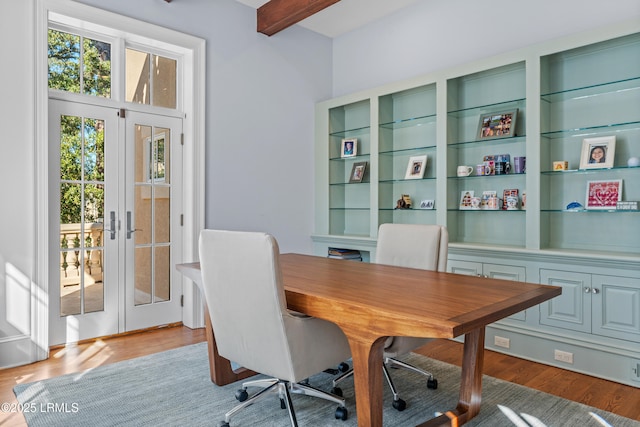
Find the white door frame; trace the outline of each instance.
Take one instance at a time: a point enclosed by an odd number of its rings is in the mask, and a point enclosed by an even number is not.
[[[49,19],[60,20],[87,25],[93,25],[101,31],[110,30],[120,35],[124,33],[142,43],[152,41],[175,48],[180,47],[184,60],[183,110],[186,115],[184,123],[185,144],[183,160],[185,193],[183,199],[184,227],[183,256],[185,261],[197,260],[198,254],[198,238],[200,230],[204,228],[205,186],[204,170],[205,122],[205,40],[68,0],[36,0],[35,17],[36,28],[35,65],[35,158],[36,212],[36,263],[32,296],[32,340],[35,349],[32,361],[48,358],[49,341],[48,337],[49,319],[48,301],[49,278],[48,197],[48,154],[49,150],[48,129],[47,34]],[[184,282],[184,296],[183,323],[190,327],[200,327],[203,323],[202,301],[194,285]]]

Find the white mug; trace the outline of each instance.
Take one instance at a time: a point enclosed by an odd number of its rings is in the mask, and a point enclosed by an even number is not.
[[[462,177],[468,176],[472,173],[473,169],[471,166],[462,165],[457,167],[457,176]]]

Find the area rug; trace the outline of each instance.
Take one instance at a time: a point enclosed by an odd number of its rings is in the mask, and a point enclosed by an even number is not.
[[[14,391],[21,406],[27,409],[24,415],[29,426],[217,426],[227,411],[237,404],[234,395],[241,382],[219,387],[210,382],[206,343],[199,343],[181,348],[100,367],[78,373],[16,386]],[[623,417],[484,375],[481,413],[466,425],[487,427],[506,426],[591,426],[640,427],[640,423]],[[461,373],[460,368],[411,353],[404,359],[415,365],[431,371],[438,380],[438,390],[427,389],[425,379],[404,370],[391,371],[401,395],[407,402],[407,409],[400,412],[391,407],[392,398],[385,384],[384,426],[411,426],[423,422],[438,412],[453,409],[457,401]],[[345,421],[335,420],[334,415],[337,405],[320,399],[297,395],[292,397],[299,424],[303,426],[332,426],[351,427],[357,425],[353,382],[348,380],[341,383],[350,417]],[[231,421],[231,426],[290,426],[287,411],[281,410],[278,398],[274,395],[241,411]],[[331,389],[332,375],[321,373],[309,379],[312,385],[325,389]]]

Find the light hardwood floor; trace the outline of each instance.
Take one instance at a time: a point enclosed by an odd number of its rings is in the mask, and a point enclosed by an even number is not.
[[[48,360],[20,367],[0,370],[0,403],[17,403],[12,390],[15,384],[40,380],[183,346],[206,340],[203,329],[194,330],[181,326],[177,326],[124,336],[110,338],[52,350]],[[548,366],[527,361],[487,350],[485,354],[484,372],[489,375],[582,403],[640,421],[640,389]],[[448,340],[434,340],[419,350],[421,354],[452,364],[460,365],[462,354],[462,344]],[[0,426],[26,426],[24,419],[20,413],[8,413],[0,411]]]

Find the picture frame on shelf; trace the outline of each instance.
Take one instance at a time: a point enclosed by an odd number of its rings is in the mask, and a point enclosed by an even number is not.
[[[612,168],[614,163],[616,138],[615,136],[604,136],[606,137],[587,138],[583,139],[582,148],[580,159],[580,169],[589,169]]]
[[[608,180],[588,181],[587,184],[585,209],[593,210],[616,210],[617,202],[622,200],[622,179],[616,180]]]
[[[515,132],[517,120],[518,109],[486,114],[481,114],[479,123],[477,136],[478,140],[483,140],[487,139],[511,137],[516,136]]]
[[[413,156],[409,158],[409,159],[405,176],[405,179],[423,179],[424,175],[426,169],[428,157],[427,155],[421,155],[419,156]]]
[[[342,158],[355,157],[357,154],[358,142],[357,138],[346,138],[341,140],[341,148],[340,152]]]
[[[350,174],[349,183],[360,183],[363,181],[367,166],[368,162],[365,161],[361,162],[355,162],[352,167],[351,173]]]

